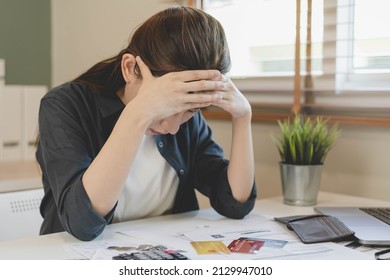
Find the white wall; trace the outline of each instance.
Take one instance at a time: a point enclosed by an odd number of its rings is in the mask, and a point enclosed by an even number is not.
[[[320,191],[329,191],[366,197],[390,201],[390,129],[379,127],[366,127],[348,126],[341,126],[342,132],[340,137],[333,148],[329,153],[325,161],[321,183]],[[253,123],[253,134],[256,168],[256,181],[259,189],[260,197],[265,197],[277,195],[281,195],[281,185],[278,162],[280,158],[276,148],[270,137],[271,132],[278,134],[279,130],[276,124],[270,123]],[[217,121],[213,120],[208,122],[213,130],[215,139],[222,145],[227,156],[229,156],[230,136],[230,123],[226,121]]]
[[[53,85],[57,85],[75,77],[97,62],[115,54],[126,45],[130,33],[137,25],[156,12],[169,6],[174,1],[162,0],[116,0],[112,1],[100,0],[52,0],[53,80]],[[322,180],[321,190],[329,191],[381,199],[390,201],[390,136],[390,128],[342,126],[343,132],[335,147],[330,152],[326,160]],[[276,124],[266,123],[254,123],[253,128],[256,168],[256,180],[259,187],[260,197],[272,196],[281,194],[280,178],[278,165],[279,157],[276,149],[269,136],[271,132],[279,133]],[[223,121],[209,121],[216,138],[224,148],[227,155],[229,155],[230,135],[230,123]]]
[[[52,85],[55,86],[74,78],[99,61],[117,54],[122,49],[127,46],[128,39],[134,28],[155,13],[171,5],[175,1],[159,0],[116,0],[112,1],[102,0],[52,0]]]

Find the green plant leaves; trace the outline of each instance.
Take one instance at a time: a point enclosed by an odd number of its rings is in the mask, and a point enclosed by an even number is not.
[[[270,136],[276,145],[283,163],[302,165],[314,165],[323,163],[327,154],[340,134],[340,130],[337,123],[329,128],[328,121],[319,116],[314,119],[297,114],[292,120],[290,118],[286,120],[278,122],[281,132],[281,137],[278,138],[273,135]]]

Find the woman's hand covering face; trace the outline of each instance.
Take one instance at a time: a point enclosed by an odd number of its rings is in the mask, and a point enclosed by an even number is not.
[[[184,111],[207,107],[213,104],[219,104],[223,97],[227,86],[229,86],[228,80],[217,70],[191,70],[176,72],[172,72],[159,77],[154,77],[149,69],[139,56],[136,60],[142,76],[141,84],[136,98],[139,104],[143,104],[153,115],[153,120],[160,120]]]

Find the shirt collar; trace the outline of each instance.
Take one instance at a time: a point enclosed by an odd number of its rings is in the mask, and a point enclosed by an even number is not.
[[[116,94],[112,93],[97,93],[96,96],[97,104],[98,102],[100,112],[103,118],[109,117],[110,116],[118,112],[123,110],[125,106],[121,100]]]

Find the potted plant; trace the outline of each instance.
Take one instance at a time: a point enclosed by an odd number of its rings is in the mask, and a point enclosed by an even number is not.
[[[281,138],[271,135],[273,141],[276,145],[281,156],[280,167],[284,203],[294,205],[316,205],[320,182],[321,174],[324,161],[329,151],[340,134],[340,130],[337,123],[330,126],[328,120],[320,116],[316,117],[306,117],[297,113],[293,118],[289,118],[283,121],[278,121],[279,127],[281,131]]]

